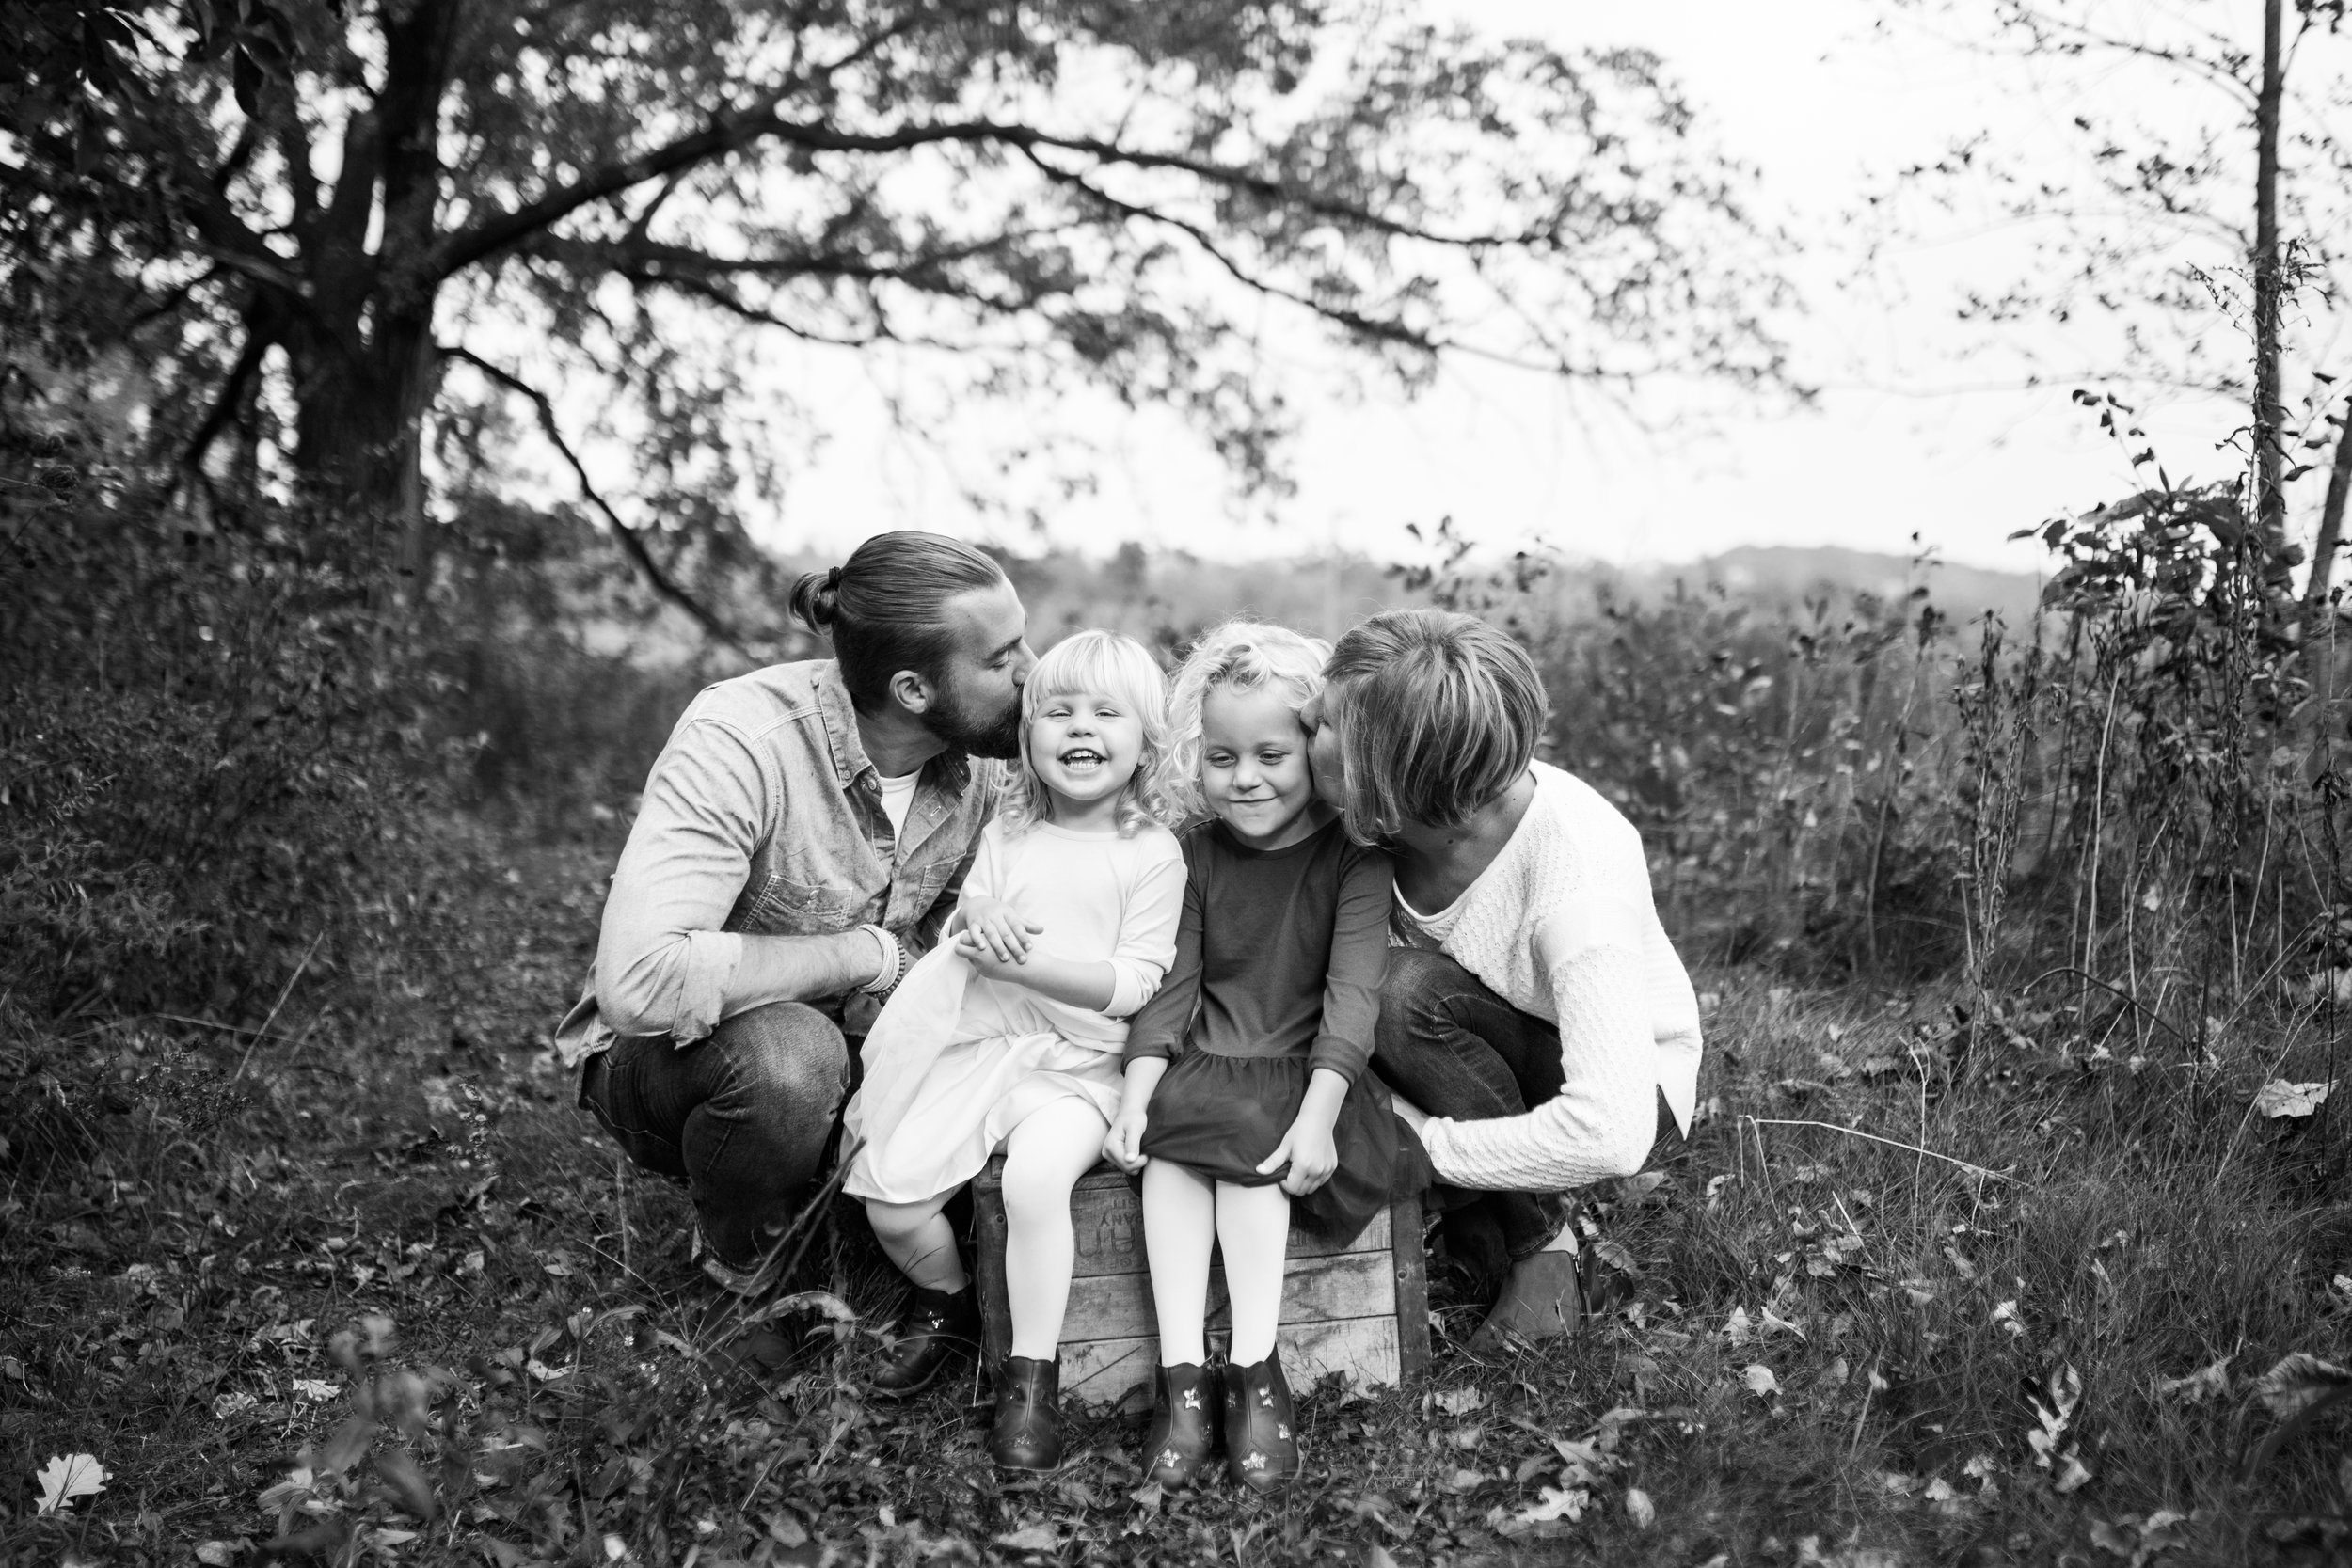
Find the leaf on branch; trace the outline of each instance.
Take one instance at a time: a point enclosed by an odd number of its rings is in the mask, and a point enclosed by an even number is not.
[[[2280,1079],[2265,1084],[2255,1095],[2251,1108],[2268,1118],[2305,1117],[2313,1114],[2328,1099],[2332,1087],[2332,1083],[2317,1082],[2297,1084]]]
[[[60,1512],[66,1505],[81,1497],[93,1496],[103,1489],[111,1476],[92,1454],[79,1453],[52,1457],[35,1475],[40,1492],[36,1513],[45,1515]]]

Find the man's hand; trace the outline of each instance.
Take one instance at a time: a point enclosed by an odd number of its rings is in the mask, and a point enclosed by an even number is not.
[[[1017,962],[1026,958],[1033,937],[1041,933],[1043,927],[1026,920],[1013,905],[1007,901],[982,896],[966,899],[959,911],[956,930],[960,948],[965,947],[967,938],[971,944],[984,949],[999,962]]]
[[[1290,1168],[1279,1183],[1284,1192],[1294,1197],[1303,1196],[1324,1186],[1337,1167],[1337,1154],[1330,1119],[1315,1114],[1312,1109],[1303,1110],[1274,1152],[1255,1168],[1259,1174],[1273,1174],[1287,1163]]]

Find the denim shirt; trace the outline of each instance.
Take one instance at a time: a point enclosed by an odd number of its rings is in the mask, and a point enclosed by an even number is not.
[[[868,923],[886,927],[906,945],[910,960],[933,945],[954,904],[996,798],[996,768],[948,753],[924,766],[899,841],[882,804],[878,771],[863,749],[850,698],[832,659],[773,665],[707,688],[682,716],[654,767],[606,900],[593,974],[555,1036],[565,1065],[575,1065],[620,1037],[665,1037],[684,1047],[745,1007],[736,979],[747,935],[836,935]],[[881,1004],[855,990],[842,997],[807,999],[852,1035],[865,1033]]]

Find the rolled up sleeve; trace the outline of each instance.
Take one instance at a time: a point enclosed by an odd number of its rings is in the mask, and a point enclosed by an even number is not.
[[[596,965],[596,1006],[607,1027],[623,1036],[671,1036],[680,1046],[704,1038],[724,1019],[743,951],[743,939],[723,929],[747,881],[767,806],[768,784],[755,752],[732,728],[689,714],[654,768],[605,905]]]

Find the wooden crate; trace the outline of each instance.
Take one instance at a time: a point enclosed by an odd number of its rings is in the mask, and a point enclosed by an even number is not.
[[[1287,1375],[1296,1388],[1337,1370],[1367,1385],[1401,1385],[1424,1374],[1430,1355],[1421,1207],[1417,1196],[1397,1200],[1343,1248],[1292,1230],[1278,1340]],[[1126,1175],[1103,1164],[1079,1180],[1072,1196],[1076,1263],[1060,1348],[1061,1391],[1088,1402],[1115,1402],[1133,1388],[1147,1387],[1157,1359],[1155,1313],[1150,1289],[1139,1199]],[[1006,1227],[1000,1154],[975,1181],[975,1218],[986,1361],[993,1368],[1009,1354],[1010,1327],[1005,1275]],[[1209,1323],[1212,1354],[1223,1354],[1230,1323],[1222,1267],[1213,1262]]]

